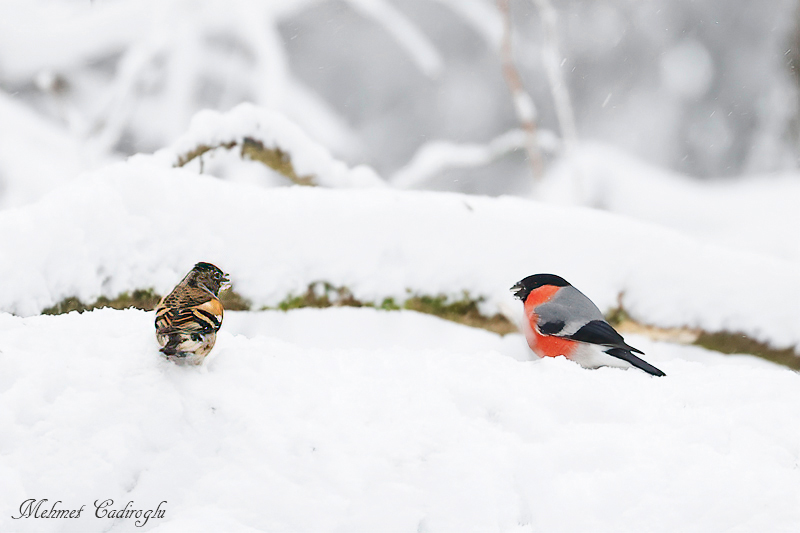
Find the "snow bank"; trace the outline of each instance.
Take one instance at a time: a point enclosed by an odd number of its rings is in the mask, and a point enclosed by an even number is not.
[[[55,125],[28,109],[18,100],[7,96],[0,90],[0,208],[19,206],[38,200],[54,188],[76,177],[82,172],[109,163],[110,159],[95,153],[91,148],[69,136],[66,130]]]
[[[800,523],[800,375],[748,357],[737,359],[631,337],[669,377],[656,379],[640,372],[615,369],[586,370],[566,360],[518,361],[524,342],[520,335],[501,337],[409,312],[384,312],[367,309],[227,314],[217,346],[202,368],[177,367],[158,358],[151,313],[131,310],[23,318],[0,314],[0,476],[0,529],[6,531],[211,531],[215,530],[346,531],[796,531]],[[153,509],[165,499],[166,516],[137,529],[132,519],[95,519],[92,502],[110,498],[119,509],[132,500],[134,509]],[[63,501],[61,508],[88,506],[80,520],[11,519],[28,497]]]
[[[268,149],[279,149],[291,157],[292,166],[298,176],[313,176],[316,184],[328,187],[380,187],[385,185],[383,181],[371,168],[364,166],[350,168],[344,163],[333,158],[328,150],[307,136],[305,132],[278,112],[248,104],[241,104],[225,114],[205,109],[195,115],[187,132],[168,148],[158,151],[155,156],[172,166],[188,154],[202,146],[215,147],[232,143],[241,146],[247,137],[261,142]]]
[[[579,199],[585,204],[678,230],[706,241],[734,249],[758,252],[793,261],[800,266],[800,212],[796,207],[800,196],[800,175],[779,175],[720,180],[699,181],[646,164],[618,150],[599,144],[583,143],[550,172],[538,193],[541,200],[561,204]],[[565,190],[572,185],[570,177],[577,174],[583,185],[582,191]]]
[[[771,258],[714,247],[661,228],[589,209],[550,206],[522,199],[474,197],[451,193],[403,192],[386,189],[337,190],[295,187],[270,189],[220,180],[165,166],[151,157],[139,156],[76,180],[34,205],[0,213],[0,279],[13,280],[0,294],[0,309],[23,315],[36,313],[71,295],[86,301],[149,286],[164,294],[199,260],[211,261],[230,273],[236,289],[257,307],[276,304],[291,294],[303,294],[310,283],[322,281],[349,288],[357,299],[379,303],[388,296],[402,302],[410,293],[485,297],[485,313],[495,313],[503,306],[517,306],[507,289],[519,279],[536,272],[557,272],[592,298],[602,310],[614,308],[621,293],[624,305],[637,320],[664,327],[684,326],[743,332],[777,347],[800,344],[800,284],[794,264]]]

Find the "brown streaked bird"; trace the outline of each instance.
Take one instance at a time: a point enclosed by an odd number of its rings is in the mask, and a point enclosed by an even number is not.
[[[199,262],[170,293],[161,300],[155,309],[155,319],[156,337],[162,352],[168,360],[181,364],[199,365],[214,346],[217,332],[220,328],[223,317],[223,307],[218,297],[220,289],[229,282],[226,274],[216,266],[205,262]]]

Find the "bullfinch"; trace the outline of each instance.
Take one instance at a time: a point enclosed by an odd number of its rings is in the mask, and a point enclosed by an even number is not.
[[[624,368],[636,367],[654,376],[665,376],[663,372],[635,355],[644,353],[627,344],[622,337],[604,318],[603,314],[592,301],[561,277],[551,274],[537,274],[524,278],[511,288],[513,295],[524,303],[523,331],[529,346],[540,357],[556,357],[562,355],[586,368],[609,366]]]

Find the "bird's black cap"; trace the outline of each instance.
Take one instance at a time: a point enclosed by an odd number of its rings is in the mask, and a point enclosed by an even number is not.
[[[220,272],[218,273],[223,274],[223,271],[214,265],[210,263],[204,262],[199,262],[194,266],[194,270],[201,271]]]
[[[227,274],[213,264],[205,262],[199,262],[193,267],[193,271],[198,274],[204,273],[204,272],[212,274],[212,277],[217,277],[223,282],[228,282],[229,280]]]
[[[568,282],[559,276],[552,274],[538,274],[529,276],[518,282],[510,289],[514,294],[517,299],[524,301],[526,300],[531,291],[543,286],[550,285],[560,287],[571,286]]]

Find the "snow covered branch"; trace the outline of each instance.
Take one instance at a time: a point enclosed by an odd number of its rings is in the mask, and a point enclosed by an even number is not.
[[[487,144],[457,143],[446,141],[432,141],[421,146],[409,163],[394,174],[390,180],[393,186],[400,188],[414,188],[420,186],[448,169],[461,168],[470,168],[486,165],[516,150],[527,148],[529,140],[527,131],[516,129],[499,136]],[[534,141],[537,150],[544,149],[549,152],[555,152],[560,146],[560,141],[554,133],[548,130],[537,130]]]
[[[310,138],[297,126],[279,113],[247,104],[241,104],[229,112],[202,111],[194,117],[188,131],[169,148],[160,151],[155,155],[173,166],[181,167],[215,149],[240,147],[242,156],[261,162],[297,184],[338,188],[386,186],[382,179],[370,168],[365,166],[349,167],[344,163],[332,157],[328,150]]]
[[[297,185],[310,186],[318,185],[314,175],[298,175],[293,166],[290,155],[279,148],[268,148],[260,141],[246,136],[241,142],[233,141],[219,144],[215,146],[201,145],[190,152],[180,156],[175,166],[182,167],[199,157],[202,170],[202,154],[221,148],[229,150],[239,146],[241,150],[241,156],[262,163],[290,180]]]

